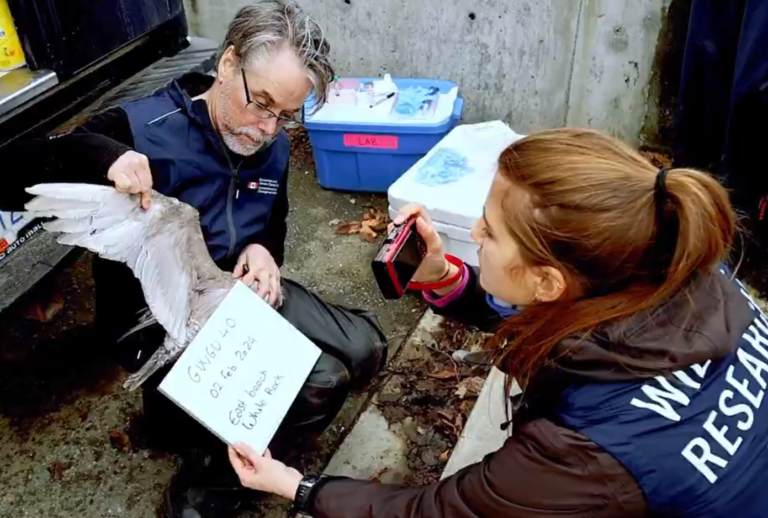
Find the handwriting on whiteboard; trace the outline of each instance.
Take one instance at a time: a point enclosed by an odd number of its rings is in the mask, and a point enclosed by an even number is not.
[[[241,282],[236,284],[159,386],[162,392],[227,443],[244,442],[261,452],[266,449],[320,355],[319,349]]]

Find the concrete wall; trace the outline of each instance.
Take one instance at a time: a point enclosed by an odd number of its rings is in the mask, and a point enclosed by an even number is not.
[[[465,120],[472,122],[501,118],[519,132],[566,125],[596,127],[637,144],[642,131],[654,133],[657,99],[649,99],[656,49],[670,0],[298,0],[324,27],[333,49],[333,58],[340,74],[374,76],[389,72],[396,76],[433,77],[457,81],[466,100]],[[220,40],[238,7],[250,3],[246,0],[186,0],[191,32]]]

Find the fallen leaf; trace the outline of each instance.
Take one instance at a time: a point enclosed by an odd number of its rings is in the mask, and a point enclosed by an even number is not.
[[[362,240],[368,242],[374,242],[378,236],[378,234],[368,226],[364,223],[359,233]]]
[[[117,430],[109,430],[108,434],[111,445],[115,448],[119,450],[126,450],[130,445],[130,438],[125,434]]]
[[[454,421],[453,410],[451,409],[444,409],[437,412],[440,420],[444,425],[448,427],[453,434],[457,436],[461,429],[457,429],[453,422]]]
[[[473,397],[479,395],[485,381],[482,377],[476,376],[478,377],[466,378],[460,382],[455,395],[462,399],[466,397]]]
[[[474,401],[462,401],[460,405],[460,411],[465,418],[466,419],[469,415],[474,407]]]
[[[427,373],[427,376],[432,378],[439,379],[443,380],[453,378],[456,376],[455,370],[451,369],[446,369],[431,373]]]
[[[454,411],[455,410],[446,408],[438,411],[438,415],[450,421],[454,420]]]
[[[454,424],[455,429],[459,432],[463,429],[464,423],[464,419],[463,414],[459,413],[456,417]]]
[[[359,234],[361,239],[366,242],[373,242],[378,238],[380,234],[386,232],[390,221],[387,213],[378,208],[371,208],[363,214],[361,221],[344,222],[340,220],[333,220],[329,223],[336,226],[336,234],[341,235]]]
[[[439,463],[434,451],[427,449],[421,452],[421,459],[424,464],[428,466],[435,466]]]
[[[336,234],[341,235],[347,235],[360,233],[362,226],[360,222],[350,222],[348,223],[341,223],[336,229]]]
[[[378,233],[382,233],[387,231],[388,225],[388,221],[376,220],[369,220],[373,222],[369,226],[371,229]]]
[[[475,395],[479,395],[485,382],[485,380],[481,377],[473,377],[468,379],[467,386],[470,393]]]
[[[65,471],[69,468],[69,464],[65,462],[60,460],[55,460],[48,468],[49,472],[52,480],[56,480],[57,481],[62,480]]]
[[[64,307],[65,302],[62,294],[58,292],[48,292],[41,295],[41,297],[32,300],[25,306],[19,308],[19,311],[27,318],[44,323],[50,322]]]
[[[649,151],[641,151],[641,155],[642,155],[652,163],[655,167],[660,168],[672,168],[672,160],[667,156],[663,154],[655,152]]]
[[[445,463],[449,461],[451,451],[450,449],[445,451],[439,457],[440,462]]]
[[[374,473],[369,480],[372,481],[379,481],[380,477],[387,472],[390,468],[386,467],[379,469],[375,472]]]

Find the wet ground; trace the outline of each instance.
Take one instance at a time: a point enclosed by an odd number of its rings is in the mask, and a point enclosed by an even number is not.
[[[411,337],[407,345],[390,364],[388,370],[390,376],[372,402],[389,424],[389,428],[402,438],[407,448],[405,459],[409,470],[401,482],[410,486],[421,486],[433,483],[439,480],[459,437],[476,402],[488,373],[488,368],[457,363],[452,358],[452,354],[459,349],[478,351],[484,347],[487,336],[481,333],[468,331],[466,327],[448,320],[439,323],[434,330]]]
[[[169,480],[178,465],[178,459],[143,448],[140,427],[141,402],[139,393],[128,393],[120,387],[126,374],[111,361],[107,350],[93,336],[90,329],[93,319],[93,285],[90,272],[90,255],[84,254],[53,280],[57,290],[64,295],[65,307],[49,324],[30,321],[12,309],[0,314],[0,486],[0,516],[59,518],[121,516],[132,518],[153,517]],[[318,187],[309,150],[299,135],[291,167],[290,189],[291,207],[287,256],[284,275],[307,285],[331,301],[370,309],[380,317],[395,352],[423,312],[423,304],[411,297],[393,303],[381,299],[370,271],[370,262],[378,246],[355,236],[337,236],[332,221],[358,221],[369,206],[387,209],[385,196],[327,192]],[[321,440],[320,447],[308,462],[314,469],[325,464],[369,398],[368,393],[353,396],[339,418]],[[249,516],[283,515],[283,504],[266,502],[264,512],[252,512]]]

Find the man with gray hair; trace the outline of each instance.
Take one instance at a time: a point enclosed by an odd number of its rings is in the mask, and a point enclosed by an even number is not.
[[[23,187],[50,181],[115,182],[122,191],[149,193],[151,188],[196,207],[200,214],[200,222],[210,254],[219,266],[254,289],[324,352],[270,447],[275,455],[287,455],[293,447],[320,433],[336,416],[352,387],[364,385],[378,372],[386,357],[386,338],[373,315],[328,304],[298,284],[281,278],[288,216],[287,178],[290,144],[283,126],[299,119],[306,99],[311,92],[323,103],[333,72],[328,56],[330,47],[318,25],[298,5],[280,0],[262,0],[240,10],[230,26],[217,60],[215,76],[188,73],[154,94],[96,116],[75,132],[105,135],[115,141],[114,149],[101,148],[99,158],[109,164],[130,148],[148,167],[138,167],[107,177],[96,171],[31,170],[24,178],[11,179],[4,187],[23,203]],[[155,390],[165,373],[161,372],[144,385],[144,411],[151,444],[171,447],[185,457],[166,500],[169,515],[187,518],[218,516],[238,502],[218,497],[236,494],[232,490],[217,493],[212,487],[240,487],[228,462],[224,445]],[[137,323],[137,315],[146,305],[139,283],[123,264],[96,259],[93,269],[96,286],[96,320],[103,337],[118,344],[121,362],[130,370],[137,370],[162,342],[164,330],[151,327],[122,341],[118,338]]]

